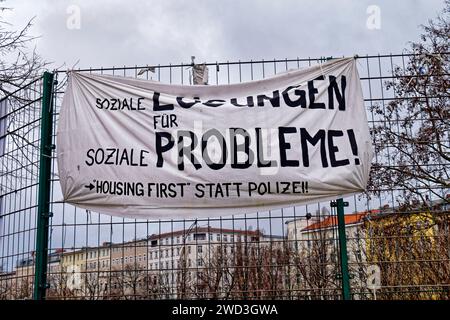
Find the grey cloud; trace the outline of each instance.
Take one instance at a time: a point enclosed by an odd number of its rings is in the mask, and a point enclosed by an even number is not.
[[[315,56],[338,56],[355,54],[401,52],[409,41],[417,39],[420,32],[418,25],[435,16],[443,6],[442,0],[392,1],[296,1],[292,0],[278,1],[234,1],[230,0],[216,1],[105,1],[24,1],[11,3],[15,8],[13,23],[23,24],[27,18],[36,15],[36,24],[32,32],[42,35],[37,41],[38,50],[47,60],[54,61],[56,66],[66,62],[69,67],[80,59],[79,67],[100,66],[113,66],[189,62],[191,54],[197,56],[197,61],[288,58]],[[367,7],[373,4],[381,8],[381,30],[370,30],[366,29]],[[74,4],[81,8],[81,30],[66,29],[67,7]]]

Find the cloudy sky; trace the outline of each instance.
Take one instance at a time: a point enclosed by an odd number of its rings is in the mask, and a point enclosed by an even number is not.
[[[332,56],[401,52],[409,41],[417,39],[420,32],[418,25],[426,23],[428,19],[436,16],[443,7],[443,0],[407,0],[335,1],[299,0],[267,1],[263,0],[177,1],[128,1],[110,0],[84,1],[80,0],[58,1],[6,0],[6,6],[14,8],[2,14],[16,26],[23,26],[29,18],[35,16],[35,24],[30,32],[41,37],[36,42],[37,49],[46,60],[55,62],[55,67],[65,63],[69,67],[79,60],[77,67],[89,67],[158,64],[189,62],[192,55],[197,57],[196,62],[211,61]]]

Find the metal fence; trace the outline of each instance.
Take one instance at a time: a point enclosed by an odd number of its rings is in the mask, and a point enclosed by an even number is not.
[[[54,140],[66,78],[66,72],[54,71],[54,78],[39,78],[0,101],[0,158],[1,166],[0,185],[0,299],[29,299],[33,298],[62,299],[198,299],[207,298],[230,299],[341,299],[346,296],[355,299],[450,299],[450,255],[448,202],[430,199],[429,210],[412,210],[399,212],[397,198],[404,190],[398,187],[379,190],[377,196],[357,195],[343,200],[350,205],[345,208],[346,252],[340,251],[337,208],[335,202],[215,218],[151,220],[122,219],[80,209],[63,202],[58,179]],[[373,110],[374,104],[386,109],[389,102],[396,99],[396,93],[386,88],[385,81],[395,79],[394,66],[405,67],[412,56],[406,54],[357,57],[370,129],[382,120]],[[222,62],[208,63],[210,85],[235,83],[261,79],[291,69],[302,68],[324,62],[325,58]],[[191,64],[95,68],[80,71],[148,79],[177,84],[190,84]],[[46,160],[51,167],[49,210],[38,206],[39,189],[46,189],[38,174]],[[49,115],[53,125],[52,144],[41,145],[41,130],[46,116],[43,102],[51,98],[53,110]],[[48,225],[48,244],[38,242],[47,236],[37,232],[39,220],[42,228]],[[45,81],[52,81],[50,97],[45,94]],[[342,263],[348,263],[349,272],[342,272]],[[445,196],[447,189],[438,186],[438,192]],[[381,143],[373,134],[373,145]],[[449,163],[440,164],[448,170]],[[347,276],[350,286],[345,286]],[[385,125],[399,125],[394,122]]]

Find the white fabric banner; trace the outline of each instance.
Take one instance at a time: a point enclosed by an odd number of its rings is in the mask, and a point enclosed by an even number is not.
[[[263,80],[229,85],[207,86],[170,85],[152,81],[121,77],[71,72],[61,110],[57,135],[58,169],[64,200],[77,206],[102,213],[126,217],[143,218],[206,217],[268,210],[326,200],[363,191],[368,179],[372,157],[372,148],[356,63],[353,58],[342,58],[305,69],[286,72]]]

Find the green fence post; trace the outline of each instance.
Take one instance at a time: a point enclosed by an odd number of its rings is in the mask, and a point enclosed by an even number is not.
[[[350,285],[350,278],[348,266],[347,242],[345,225],[344,208],[348,206],[348,202],[344,202],[342,198],[338,198],[336,202],[332,202],[332,206],[336,207],[337,211],[338,225],[339,247],[340,251],[340,259],[341,273],[340,277],[342,286],[342,295],[344,300],[351,300]],[[331,56],[326,58],[327,62],[328,61],[334,58]]]
[[[344,300],[351,300],[350,285],[350,279],[348,265],[347,242],[345,225],[344,208],[348,206],[348,202],[344,202],[342,198],[338,198],[336,202],[332,203],[332,206],[336,207],[337,211],[338,225],[339,247],[340,251],[340,261],[341,273],[340,277],[342,282],[342,295]]]
[[[37,230],[36,235],[35,270],[35,279],[33,297],[36,300],[44,300],[46,295],[47,283],[48,238],[50,210],[51,163],[52,147],[52,130],[53,126],[52,119],[52,103],[53,73],[45,72],[43,76],[43,85],[41,114],[40,149],[39,185],[38,196]]]

